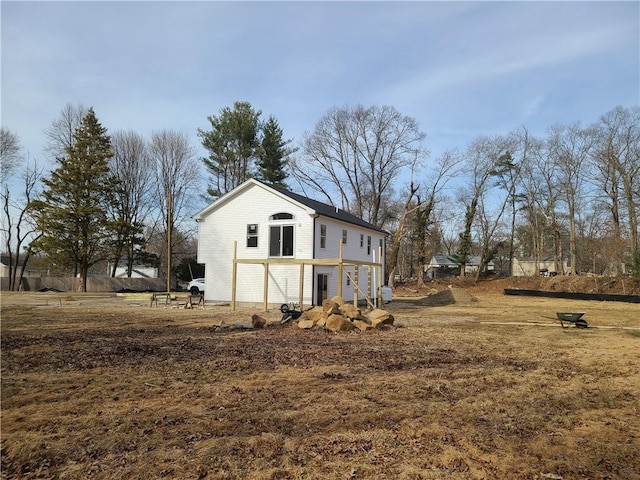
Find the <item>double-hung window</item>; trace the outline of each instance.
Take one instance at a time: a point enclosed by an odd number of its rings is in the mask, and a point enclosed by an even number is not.
[[[249,247],[258,247],[258,224],[248,224],[247,227],[247,241],[246,246]]]

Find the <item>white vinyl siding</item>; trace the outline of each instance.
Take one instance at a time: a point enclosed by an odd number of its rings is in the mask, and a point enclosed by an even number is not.
[[[314,219],[301,207],[257,185],[250,185],[229,200],[220,202],[208,213],[204,213],[198,224],[198,262],[206,265],[205,271],[206,283],[205,297],[207,301],[231,301],[231,293],[234,242],[237,242],[237,257],[247,259],[261,259],[269,257],[269,243],[268,234],[270,227],[276,224],[291,226],[294,230],[293,251],[286,251],[296,258],[313,258],[313,227]],[[300,266],[271,265],[269,269],[269,303],[276,304],[298,301]],[[264,265],[238,264],[236,300],[240,302],[254,302],[258,305],[262,304],[264,271]],[[262,238],[257,247],[247,247],[247,224],[257,224],[259,234]],[[311,304],[312,286],[312,269],[309,265],[304,271],[304,299],[307,304]],[[296,218],[274,221],[270,220],[273,215],[282,212],[290,212]]]
[[[231,293],[234,250],[238,259],[269,259],[272,248],[276,251],[270,236],[272,227],[279,232],[278,254],[286,258],[305,259],[318,258],[338,258],[341,248],[344,259],[367,261],[379,261],[378,248],[369,248],[369,236],[373,246],[383,242],[384,234],[380,232],[321,215],[262,185],[250,182],[212,204],[198,215],[198,262],[205,264],[206,289],[205,297],[208,302],[227,302],[231,300]],[[239,264],[237,266],[236,287],[236,301],[261,307],[263,301],[265,273],[268,273],[268,302],[272,305],[298,301],[301,265],[280,265],[272,262],[266,271],[265,264]],[[310,305],[315,294],[314,287],[319,274],[327,274],[329,298],[337,293],[338,272],[336,267],[311,266],[304,266],[304,283],[303,300],[306,305]],[[347,286],[346,275],[342,275],[343,283],[343,295],[346,300],[352,300],[354,285]],[[359,270],[359,280],[366,290],[367,268],[362,266]],[[362,248],[357,240],[362,235],[367,235],[367,248]],[[353,241],[342,245],[343,229]],[[257,242],[249,240],[255,230]],[[349,267],[352,276],[355,268]]]

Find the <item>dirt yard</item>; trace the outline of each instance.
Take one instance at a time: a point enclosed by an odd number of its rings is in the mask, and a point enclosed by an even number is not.
[[[340,479],[640,479],[640,304],[503,296],[504,280],[475,285],[431,285],[419,292],[413,286],[398,287],[387,309],[395,315],[395,326],[382,330],[333,333],[279,324],[280,313],[246,309],[232,313],[228,306],[208,306],[204,309],[149,307],[149,295],[93,295],[42,293],[3,294],[1,311],[2,441],[1,479],[17,478]],[[564,328],[554,319],[556,311],[583,311],[590,329]],[[224,328],[249,322],[254,312],[269,320],[262,330]],[[624,293],[634,294],[628,283]]]

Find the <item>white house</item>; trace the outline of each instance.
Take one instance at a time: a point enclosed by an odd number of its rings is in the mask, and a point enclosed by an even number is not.
[[[567,261],[563,260],[559,266],[552,257],[547,257],[537,260],[533,258],[519,258],[514,257],[512,265],[512,276],[536,276],[540,275],[545,276],[551,276],[568,271],[569,270]],[[560,272],[557,271],[558,266],[560,267]]]
[[[345,211],[289,191],[271,186],[254,179],[250,179],[196,214],[194,218],[198,223],[198,262],[205,264],[205,300],[216,302],[234,301],[251,304],[267,303],[273,305],[301,301],[305,305],[320,304],[325,299],[341,293],[344,299],[350,301],[377,296],[384,269],[380,251],[384,253],[386,232]],[[353,286],[356,281],[360,289]]]
[[[10,264],[11,263],[15,264],[16,259],[12,258],[10,263],[9,255],[0,255],[0,277],[9,278]],[[23,277],[41,277],[39,269],[31,265],[27,264],[25,268],[23,273]],[[21,255],[18,262],[17,269],[18,269],[16,279],[20,274],[20,272],[24,263],[24,259]]]
[[[158,278],[158,269],[159,268],[145,265],[134,264],[132,269],[131,278]],[[115,277],[118,278],[128,278],[128,267],[123,263],[119,263],[116,268]],[[107,273],[110,275],[112,266],[109,266]]]
[[[438,254],[432,257],[429,263],[425,268],[428,278],[440,278],[451,274],[452,271],[460,267],[461,265],[446,255]],[[474,273],[478,270],[481,258],[478,255],[469,257],[469,261],[465,267],[465,274],[469,274]],[[486,271],[492,271],[495,269],[495,265],[493,261],[489,261],[486,267]]]

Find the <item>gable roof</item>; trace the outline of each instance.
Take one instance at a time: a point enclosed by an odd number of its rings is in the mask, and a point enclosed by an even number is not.
[[[253,178],[248,180],[223,196],[193,216],[194,219],[198,220],[223,202],[230,200],[252,185],[257,185],[269,190],[278,195],[286,197],[290,200],[306,208],[311,214],[315,213],[319,215],[331,218],[386,234],[387,232],[342,209],[309,198],[282,188],[267,184]]]
[[[448,256],[441,254],[435,254],[432,258],[428,266],[434,267],[436,266],[453,268],[459,266],[459,264]],[[469,260],[466,266],[478,266],[480,262],[480,255],[469,256]],[[491,260],[486,264],[489,266],[495,263]]]

